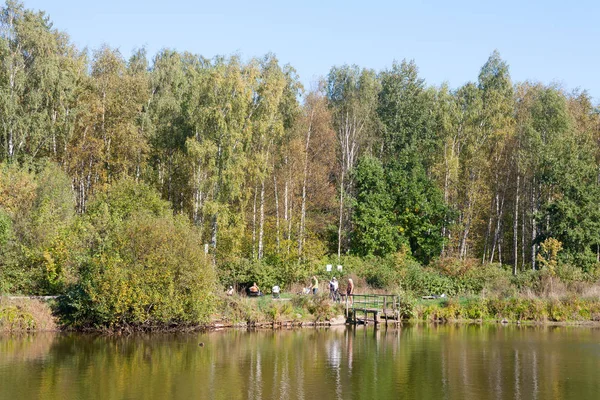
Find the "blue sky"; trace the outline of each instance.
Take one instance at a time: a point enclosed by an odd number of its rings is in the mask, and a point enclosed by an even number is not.
[[[250,1],[130,0],[107,0],[95,2],[68,0],[24,0],[27,8],[45,10],[57,28],[70,34],[72,40],[80,47],[98,48],[103,43],[119,48],[127,58],[134,48],[146,47],[150,55],[166,47],[210,57],[237,53],[246,58],[274,52],[282,63],[289,63],[295,67],[306,86],[327,73],[331,66],[349,63],[380,70],[391,66],[393,60],[414,59],[428,84],[437,85],[447,81],[452,88],[476,79],[480,68],[495,48],[508,63],[514,81],[529,80],[560,84],[568,90],[587,89],[596,102],[600,102],[600,80],[597,73],[600,65],[599,39],[600,35],[600,2],[588,1],[428,1],[349,1],[306,0],[293,2],[281,1]]]

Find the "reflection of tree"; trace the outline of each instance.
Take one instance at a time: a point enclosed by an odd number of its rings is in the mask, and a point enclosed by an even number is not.
[[[0,367],[8,367],[18,363],[30,362],[44,358],[47,354],[56,334],[50,332],[33,335],[7,335],[0,335]]]

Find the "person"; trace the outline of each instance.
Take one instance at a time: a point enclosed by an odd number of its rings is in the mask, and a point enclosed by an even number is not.
[[[354,290],[354,284],[352,279],[350,278],[348,278],[348,282],[346,290],[347,297],[350,304],[352,304],[353,300],[352,297]]]
[[[333,279],[330,279],[328,287],[329,287],[330,297],[331,300],[334,300],[334,290]]]
[[[280,297],[280,287],[278,285],[274,285],[272,289],[272,297],[275,299],[279,299]]]
[[[260,290],[255,281],[252,286],[249,289],[250,295],[253,296],[260,296]]]
[[[333,287],[333,300],[339,302],[339,283],[336,277],[333,277],[332,281]]]
[[[337,280],[334,276],[329,283],[330,293],[330,297],[332,301],[334,301],[338,300],[339,291],[338,293],[339,285]]]
[[[312,290],[312,294],[315,295],[317,294],[318,290],[318,279],[313,274],[312,279],[312,284],[311,286]]]
[[[229,286],[229,288],[226,293],[228,297],[229,296],[232,296],[234,292],[233,286]]]

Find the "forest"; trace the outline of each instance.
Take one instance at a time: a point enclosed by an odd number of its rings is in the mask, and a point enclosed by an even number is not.
[[[494,50],[472,81],[458,88],[427,85],[413,60],[394,61],[391,68],[378,71],[354,65],[333,66],[313,90],[306,90],[292,65],[282,65],[274,54],[248,59],[235,55],[210,58],[166,48],[151,56],[141,47],[126,60],[117,48],[78,49],[43,11],[28,10],[22,3],[9,0],[0,8],[0,293],[62,294],[69,319],[99,323],[121,320],[146,321],[150,312],[158,321],[207,319],[211,295],[230,284],[243,285],[256,279],[264,286],[302,282],[329,263],[343,265],[375,287],[390,287],[406,263],[427,273],[502,270],[517,277],[543,270],[553,276],[564,270],[581,280],[596,280],[600,262],[600,111],[585,90],[567,91],[559,85],[512,81],[508,63]]]

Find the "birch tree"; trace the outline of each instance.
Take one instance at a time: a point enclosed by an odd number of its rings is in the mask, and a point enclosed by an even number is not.
[[[339,150],[338,156],[339,170],[338,180],[339,192],[339,214],[337,242],[337,254],[340,258],[342,251],[342,243],[345,239],[348,219],[346,210],[347,206],[346,198],[352,187],[353,183],[349,173],[354,166],[361,152],[368,142],[374,128],[376,118],[377,96],[379,89],[379,84],[374,71],[346,65],[332,68],[329,73],[327,87],[327,96],[332,110],[333,124],[337,134]]]

